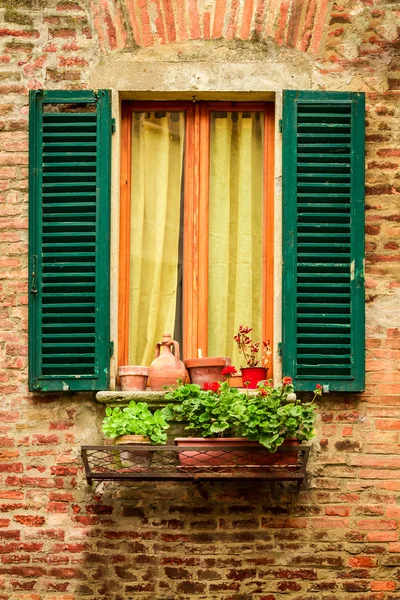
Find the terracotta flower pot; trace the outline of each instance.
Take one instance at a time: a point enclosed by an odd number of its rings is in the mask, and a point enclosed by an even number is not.
[[[127,445],[132,446],[132,450],[124,450],[119,452],[119,458],[117,458],[117,462],[119,461],[118,467],[124,469],[135,472],[145,470],[149,468],[151,463],[153,453],[142,446],[145,444],[149,444],[150,440],[147,436],[129,434],[127,435],[120,436],[114,439],[114,445]]]
[[[149,444],[151,440],[147,437],[142,435],[126,434],[128,435],[124,435],[114,438],[114,443],[117,445],[121,445],[142,444]]]
[[[202,386],[206,383],[211,383],[217,381],[222,382],[226,379],[222,374],[223,367],[230,365],[231,360],[227,357],[204,357],[202,358],[194,358],[186,359],[184,363],[189,375],[191,382]]]
[[[203,468],[212,467],[242,467],[281,466],[296,465],[298,458],[298,452],[287,452],[283,449],[278,449],[276,453],[269,453],[258,441],[251,441],[246,438],[175,438],[175,444],[179,447],[197,447],[199,450],[190,450],[179,452],[179,458],[180,462],[183,467],[199,467]],[[300,446],[299,440],[293,438],[284,441],[284,444],[294,449]],[[220,448],[228,448],[226,452]],[[216,448],[216,450],[209,450],[209,448]],[[229,448],[236,448],[230,452]]]
[[[120,366],[118,372],[122,391],[145,391],[147,384],[147,380],[149,372],[149,368],[145,366]]]
[[[267,373],[268,369],[261,367],[245,367],[241,369],[243,386],[249,389],[256,389],[259,382],[265,380],[267,377]],[[245,382],[249,382],[248,384]]]

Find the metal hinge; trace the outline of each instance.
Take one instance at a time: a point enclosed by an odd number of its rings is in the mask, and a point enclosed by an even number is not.
[[[37,284],[37,259],[38,259],[37,255],[33,255],[31,258],[31,281],[30,290],[31,294],[36,294],[38,293]]]
[[[116,131],[116,120],[117,119],[113,118],[111,120],[111,129],[112,133],[115,133]]]
[[[279,119],[279,132],[282,133],[283,131],[283,126],[282,119]]]
[[[110,341],[110,356],[113,356],[114,354],[114,341]]]

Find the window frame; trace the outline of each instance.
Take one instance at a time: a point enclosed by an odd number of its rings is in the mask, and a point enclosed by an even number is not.
[[[263,244],[263,276],[262,337],[273,345],[274,315],[274,293],[273,289],[274,273],[274,174],[275,102],[179,101],[123,101],[121,112],[120,212],[119,277],[118,312],[118,366],[128,364],[129,300],[129,259],[131,204],[130,166],[131,162],[131,117],[133,112],[144,110],[165,110],[186,111],[185,137],[184,192],[184,254],[183,277],[183,345],[185,357],[196,357],[199,348],[207,356],[208,318],[208,234],[210,114],[214,111],[259,111],[264,113],[264,167],[263,190],[264,201],[263,220],[264,239]],[[268,375],[272,377],[272,363]]]

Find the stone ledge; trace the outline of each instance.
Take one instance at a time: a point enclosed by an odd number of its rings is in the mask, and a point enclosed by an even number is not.
[[[110,406],[127,406],[131,400],[137,401],[144,401],[148,403],[150,407],[157,408],[162,407],[171,402],[165,400],[165,392],[161,391],[144,390],[146,391],[101,391],[96,394],[96,400],[102,404]]]
[[[101,391],[96,393],[96,400],[103,405],[113,406],[127,406],[131,400],[140,401],[144,401],[148,403],[151,408],[158,408],[166,406],[166,404],[174,402],[174,400],[166,401],[165,396],[166,392],[160,391],[144,390],[146,391]],[[248,395],[254,395],[258,392],[255,390],[247,390]],[[294,397],[289,400],[294,401],[297,397],[293,394]],[[244,388],[240,388],[241,391],[246,392]]]

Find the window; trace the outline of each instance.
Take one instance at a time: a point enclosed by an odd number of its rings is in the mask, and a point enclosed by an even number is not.
[[[145,232],[148,248],[158,247],[159,232],[171,224],[167,239],[174,238],[171,268],[158,267],[158,288],[164,293],[172,280],[172,300],[165,310],[178,336],[181,323],[184,354],[195,356],[198,348],[212,353],[231,354],[220,343],[221,333],[214,338],[214,319],[232,321],[224,306],[244,305],[239,288],[221,280],[235,272],[239,262],[231,256],[244,257],[259,284],[261,247],[261,302],[254,308],[263,337],[272,337],[273,301],[281,292],[272,293],[273,260],[272,233],[282,215],[273,215],[273,105],[185,103],[171,105],[125,105],[122,123],[123,135],[121,213],[128,216],[122,220],[120,334],[120,352],[129,352],[128,324],[132,305],[143,303],[148,314],[160,295],[146,300],[145,281],[131,273],[143,268],[142,253],[134,249],[137,256],[132,262],[131,252]],[[110,234],[111,96],[109,91],[37,91],[30,92],[29,241],[29,389],[42,391],[108,389],[110,373]],[[364,94],[350,93],[289,91],[284,93],[282,128],[283,202],[282,359],[284,374],[291,376],[297,389],[312,390],[318,382],[332,390],[355,391],[364,388],[364,293],[363,289],[364,183]],[[243,232],[242,214],[232,192],[243,185],[247,220],[259,221],[255,255],[239,247],[237,231]],[[162,216],[156,203],[145,227],[140,219],[140,188],[152,189],[155,200],[172,195]],[[164,140],[156,149],[157,161],[148,160],[144,169],[141,147],[144,129]],[[242,162],[233,140],[251,129],[253,133],[247,138],[253,159]],[[254,176],[241,177],[249,165],[258,165]],[[247,306],[250,283],[246,281],[244,291]],[[221,289],[229,295],[220,303]],[[156,233],[150,228],[154,218],[157,222]],[[260,288],[253,295],[260,302]],[[182,288],[178,284],[182,265]],[[227,217],[228,210],[237,217]]]
[[[196,356],[199,348],[203,355],[238,357],[233,337],[241,323],[252,326],[257,338],[272,339],[273,198],[272,193],[273,170],[274,108],[273,103],[139,103],[124,103],[122,122],[121,226],[120,257],[119,364],[149,364],[154,356],[154,348],[164,332],[170,332],[182,344],[185,358]]]

